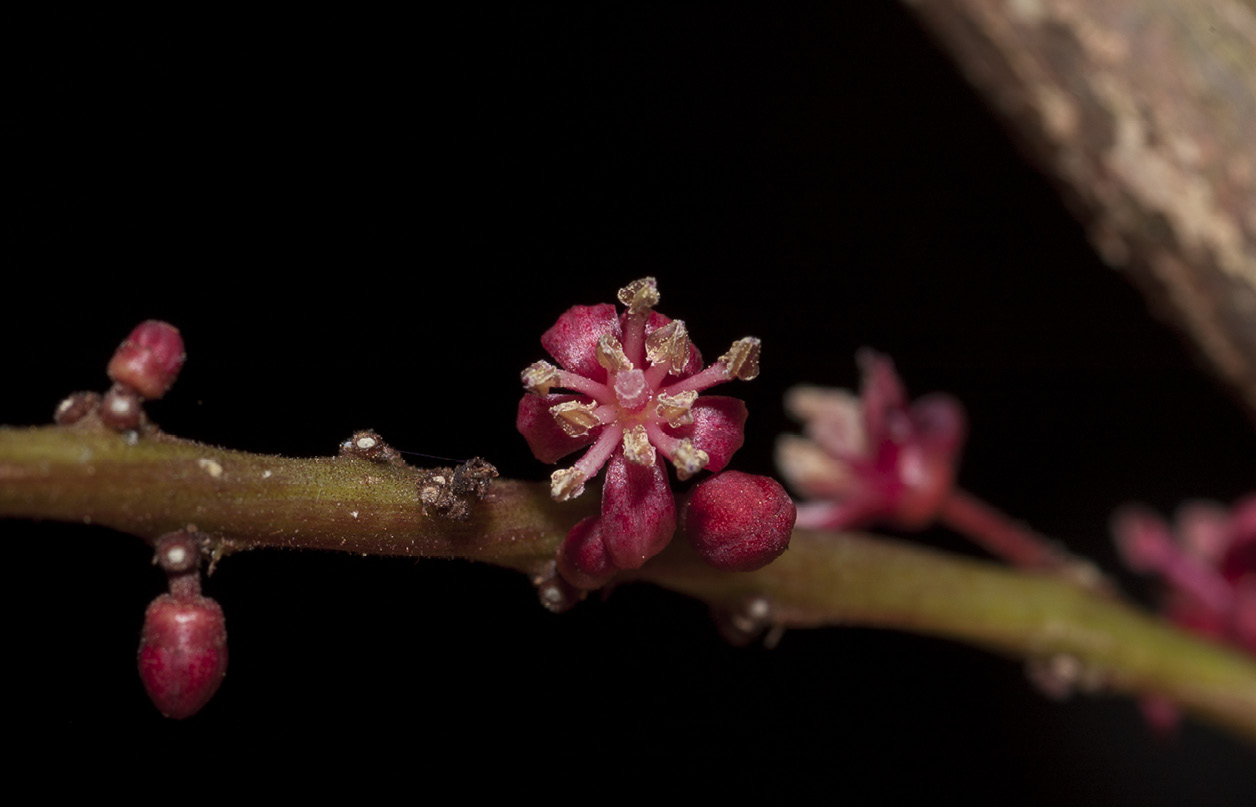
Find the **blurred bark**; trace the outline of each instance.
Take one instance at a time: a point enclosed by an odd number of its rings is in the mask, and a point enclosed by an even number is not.
[[[1160,314],[1173,322],[1191,339],[1211,368],[1235,390],[1256,422],[1256,0],[916,0],[903,0],[1003,119],[1032,161],[1056,181],[1065,199],[1085,226],[1103,259],[1126,272]]]

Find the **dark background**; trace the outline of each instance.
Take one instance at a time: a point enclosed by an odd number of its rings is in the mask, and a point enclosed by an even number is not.
[[[168,432],[232,448],[297,455],[328,454],[355,429],[373,427],[399,448],[458,459],[482,454],[512,478],[545,478],[512,426],[520,369],[544,355],[537,337],[569,304],[611,301],[617,287],[646,274],[658,277],[664,314],[685,318],[698,346],[712,356],[747,333],[764,339],[763,375],[740,388],[752,412],[737,468],[770,473],[773,435],[790,428],[778,402],[791,383],[856,384],[854,350],[868,344],[892,355],[913,391],[949,390],[966,403],[972,426],[961,483],[1115,572],[1105,520],[1116,505],[1137,498],[1166,512],[1192,496],[1230,501],[1252,488],[1256,442],[1250,423],[1120,275],[1099,262],[1053,193],[907,15],[895,3],[789,4],[789,9],[605,3],[591,9],[469,7],[411,16],[120,18],[102,14],[33,21],[23,38],[11,118],[20,146],[8,149],[10,253],[0,327],[7,369],[0,423],[44,423],[65,392],[106,386],[102,370],[114,346],[139,319],[165,318],[183,329],[190,357],[179,384],[149,412]],[[840,797],[852,803],[957,795],[973,803],[1253,803],[1252,753],[1230,738],[1190,722],[1170,741],[1152,736],[1131,701],[1100,697],[1053,703],[1033,690],[1018,663],[941,641],[854,628],[789,632],[775,651],[726,647],[700,604],[648,587],[625,588],[559,617],[541,610],[521,576],[464,563],[267,552],[229,558],[206,586],[228,612],[231,671],[215,700],[192,721],[164,722],[148,704],[133,667],[143,606],[163,588],[144,544],[98,527],[4,524],[14,639],[9,689],[17,730],[56,738],[38,747],[161,748],[248,759],[247,748],[393,749],[414,757],[430,783],[472,765],[474,786],[594,798],[678,764],[690,768],[695,792]],[[941,530],[918,540],[977,554]],[[533,771],[526,781],[496,779],[508,761]],[[1140,598],[1149,594],[1142,580],[1120,578]]]

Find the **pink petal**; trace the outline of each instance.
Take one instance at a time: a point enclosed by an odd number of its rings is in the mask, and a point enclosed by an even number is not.
[[[928,446],[918,442],[910,442],[897,453],[897,485],[893,486],[897,500],[892,517],[895,524],[906,529],[923,529],[935,520],[939,510],[952,491],[955,471],[951,453],[939,454],[931,452]]]
[[[797,503],[797,526],[803,528],[833,530],[839,531],[864,528],[872,523],[885,517],[889,512],[889,507],[886,501],[874,493],[869,492],[834,502],[830,501],[816,501]]]
[[[893,437],[897,420],[905,408],[905,391],[892,362],[888,357],[869,349],[865,348],[858,351],[856,358],[863,375],[860,389],[866,427],[870,444],[874,444],[887,437]]]
[[[592,443],[601,429],[597,427],[582,437],[572,437],[562,430],[549,410],[554,405],[575,400],[586,402],[591,400],[584,396],[565,394],[553,394],[541,396],[526,393],[519,402],[516,426],[518,430],[526,439],[535,457],[544,463],[554,463],[568,454]]]
[[[855,469],[848,463],[833,457],[815,442],[806,438],[786,434],[778,437],[776,449],[776,464],[782,476],[790,487],[808,498],[836,500],[853,494],[858,490],[859,482]]]
[[[1175,531],[1181,544],[1190,555],[1215,567],[1230,549],[1234,536],[1231,514],[1228,509],[1214,502],[1202,501],[1190,501],[1181,504],[1174,515]]]
[[[1168,526],[1158,515],[1146,508],[1136,505],[1129,505],[1119,509],[1113,516],[1111,529],[1118,549],[1127,566],[1137,572],[1159,572],[1173,562],[1178,551]]]
[[[748,412],[742,400],[725,396],[700,396],[694,403],[691,409],[694,423],[678,428],[664,426],[664,432],[680,438],[689,437],[696,448],[706,451],[710,458],[705,470],[717,473],[726,466],[734,454],[744,444],[744,425],[748,416]]]
[[[602,496],[602,533],[608,555],[615,566],[621,569],[637,569],[659,552],[670,542],[676,526],[675,504],[661,456],[657,458],[655,464],[647,467],[628,461],[622,451],[617,451],[607,463]]]
[[[946,394],[936,393],[920,397],[910,406],[909,415],[913,429],[913,437],[928,453],[953,465],[957,464],[956,458],[966,438],[967,425],[965,412],[958,400]]]
[[[578,588],[589,590],[600,588],[615,574],[616,570],[606,550],[602,529],[601,517],[589,517],[576,524],[569,532],[561,546],[557,558],[557,567],[561,575],[570,583]]]
[[[1235,587],[1235,603],[1233,616],[1234,632],[1235,637],[1240,646],[1244,647],[1249,653],[1256,654],[1256,573],[1239,581]]]
[[[600,337],[609,332],[614,333],[617,339],[622,338],[614,304],[599,304],[592,306],[574,306],[562,314],[553,326],[542,335],[541,343],[553,358],[565,369],[596,381],[604,383],[607,377],[606,370],[596,360],[596,346]]]

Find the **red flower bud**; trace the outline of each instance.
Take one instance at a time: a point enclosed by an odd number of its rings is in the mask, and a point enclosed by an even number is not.
[[[700,555],[715,568],[731,571],[752,571],[766,565],[783,553],[788,546],[796,518],[795,505],[782,486],[772,478],[726,470],[696,486],[689,500],[684,517],[686,533]]]
[[[108,375],[113,381],[133,387],[144,399],[160,399],[171,387],[185,360],[184,344],[179,331],[170,324],[150,319],[136,327],[117,349],[107,368]]]
[[[227,648],[224,616],[220,605],[212,599],[201,596],[179,597],[161,594],[147,608],[138,657],[139,674],[152,702],[167,717],[178,719],[189,717],[201,709],[215,693],[224,678],[227,664]]]
[[[617,570],[607,552],[602,529],[602,518],[590,517],[579,522],[570,530],[557,555],[557,568],[562,578],[579,589],[590,590],[600,588],[612,578]]]

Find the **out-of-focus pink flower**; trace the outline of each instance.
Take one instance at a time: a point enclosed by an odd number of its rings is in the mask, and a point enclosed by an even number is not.
[[[848,391],[815,387],[796,387],[788,392],[785,404],[790,413],[804,424],[805,437],[783,435],[777,445],[777,464],[784,478],[796,491],[813,500],[798,505],[798,526],[843,530],[881,520],[905,528],[921,528],[933,520],[952,489],[959,455],[966,433],[966,419],[961,405],[952,397],[940,394],[927,395],[908,405],[904,388],[889,358],[865,348],[856,355],[863,377],[859,396]]]
[[[1158,577],[1165,585],[1161,606],[1167,618],[1186,630],[1236,646],[1256,656],[1256,494],[1241,499],[1230,509],[1211,502],[1188,502],[1179,508],[1172,527],[1156,513],[1140,505],[1123,506],[1113,517],[1112,530],[1118,548],[1127,565],[1133,570]],[[1141,705],[1150,725],[1165,732],[1177,725],[1177,706],[1163,699],[1146,699]]]
[[[1165,584],[1164,610],[1169,618],[1186,629],[1237,645],[1256,655],[1256,494],[1240,500],[1231,510],[1211,502],[1190,502],[1178,509],[1173,527],[1144,506],[1132,505],[1120,509],[1113,518],[1113,532],[1119,550],[1130,569],[1159,577]]]
[[[614,305],[576,306],[565,312],[540,340],[558,365],[537,361],[521,373],[526,393],[518,406],[517,427],[538,459],[551,464],[582,448],[586,451],[572,466],[552,472],[551,493],[559,502],[582,494],[585,483],[607,467],[601,514],[596,523],[577,525],[560,554],[559,567],[576,584],[586,588],[622,569],[638,568],[670,542],[676,523],[675,505],[663,461],[671,462],[682,481],[703,470],[721,471],[742,444],[746,409],[740,399],[698,395],[706,389],[735,378],[749,381],[758,375],[760,340],[750,337],[736,341],[726,353],[705,369],[699,351],[691,345],[685,323],[654,312],[659,296],[654,278],[643,278],[619,290],[618,299],[627,309],[618,314]]]

